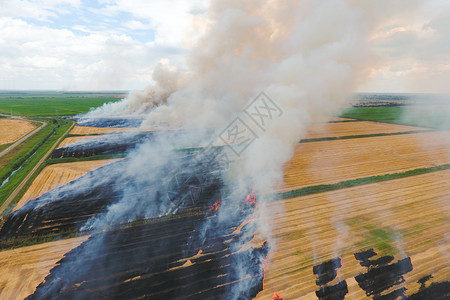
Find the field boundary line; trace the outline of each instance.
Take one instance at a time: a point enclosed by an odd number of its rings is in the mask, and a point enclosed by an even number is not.
[[[314,185],[279,193],[272,194],[274,200],[285,199],[331,191],[347,188],[381,182],[404,178],[419,175],[435,172],[442,171],[450,169],[450,163],[441,165],[423,168],[419,168],[402,172],[379,175],[365,177],[349,180],[339,182],[334,184],[330,184]]]
[[[382,136],[387,136],[400,135],[409,134],[424,133],[435,132],[440,130],[434,129],[425,129],[423,130],[418,130],[406,131],[387,133],[377,133],[369,134],[353,135],[345,136],[331,137],[315,138],[303,139],[298,142],[299,143],[319,142],[322,141],[344,140],[348,139],[365,138],[366,138]]]
[[[75,122],[72,121],[72,125],[66,131],[53,145],[47,152],[39,161],[16,188],[5,201],[0,208],[0,214],[2,214],[6,209],[9,205],[15,198],[22,189],[27,183],[34,174],[45,161],[52,152],[61,141],[75,125]]]

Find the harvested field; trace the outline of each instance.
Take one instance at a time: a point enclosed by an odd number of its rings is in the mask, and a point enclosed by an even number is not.
[[[0,251],[0,263],[1,267],[0,278],[0,299],[22,299],[34,292],[38,284],[41,283],[55,265],[63,256],[67,252],[76,247],[86,240],[87,236],[51,242],[9,250]]]
[[[362,135],[384,133],[388,133],[405,132],[417,130],[422,130],[425,128],[392,124],[383,123],[366,121],[362,121],[358,122],[350,122],[334,123],[322,124],[318,123],[312,124],[308,127],[308,132],[305,138],[308,139],[316,138],[333,137],[337,137],[357,135]]]
[[[71,144],[82,141],[90,140],[95,139],[100,137],[97,136],[81,136],[77,137],[68,137],[63,140],[59,145],[58,148],[64,147]]]
[[[172,128],[167,128],[165,127],[163,128],[147,126],[148,127],[138,127],[140,128],[134,127],[98,127],[78,126],[74,126],[74,127],[70,133],[70,134],[83,135],[91,135],[104,134],[118,132],[137,132],[146,131],[169,130],[176,130]]]
[[[351,299],[366,299],[364,292],[355,281],[355,275],[368,272],[356,259],[354,253],[372,248],[379,254],[374,258],[381,258],[392,254],[392,263],[410,256],[413,269],[403,275],[406,282],[395,287],[406,287],[408,295],[418,292],[420,285],[416,281],[428,275],[434,276],[426,282],[427,287],[433,282],[442,282],[450,280],[450,244],[446,236],[450,230],[448,220],[450,213],[448,206],[450,199],[450,185],[448,181],[450,170],[426,174],[307,196],[275,201],[267,204],[267,221],[272,225],[274,238],[278,240],[277,247],[271,257],[271,263],[266,265],[265,288],[256,299],[270,299],[274,292],[279,292],[286,299],[317,299],[315,292],[319,288],[316,284],[317,277],[313,273],[313,266],[338,257],[342,258],[342,267],[337,268],[338,280],[347,280],[349,293],[346,298]]]
[[[116,127],[118,128],[112,127],[96,127],[78,126],[74,126],[74,127],[70,133],[71,134],[83,135],[100,134],[116,132],[132,131],[137,129],[135,128],[122,128]]]
[[[66,184],[84,175],[89,172],[101,167],[120,160],[121,159],[110,159],[106,160],[99,160],[79,162],[56,164],[45,167],[37,177],[17,204],[13,210],[17,210],[30,200],[38,197],[51,190]]]
[[[37,127],[29,121],[17,119],[0,119],[0,144],[7,144],[12,143],[31,131]]]
[[[313,185],[338,183],[342,181],[370,176],[400,172],[420,168],[450,163],[450,132],[446,131],[419,133],[411,134],[340,140],[296,144],[294,156],[285,167],[284,184],[279,191],[287,191]]]

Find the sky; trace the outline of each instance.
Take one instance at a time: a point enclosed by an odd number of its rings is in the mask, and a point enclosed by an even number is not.
[[[142,90],[152,82],[152,71],[159,62],[167,62],[180,68],[185,67],[185,57],[196,33],[191,25],[197,15],[203,14],[207,10],[208,0],[130,0],[0,0],[0,90]],[[363,92],[421,92],[450,93],[450,0],[411,0],[411,7],[380,25],[376,32],[368,38],[376,62],[367,81],[357,89]]]

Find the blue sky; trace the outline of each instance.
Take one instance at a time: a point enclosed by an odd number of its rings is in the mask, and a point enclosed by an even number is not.
[[[77,35],[88,35],[95,32],[107,31],[112,34],[125,34],[129,36],[133,39],[144,43],[149,42],[153,42],[155,38],[155,31],[152,27],[152,25],[148,19],[136,17],[132,13],[125,11],[116,11],[110,14],[102,13],[103,10],[108,10],[108,4],[95,1],[82,1],[81,5],[75,7],[69,3],[62,3],[52,8],[47,9],[49,15],[43,19],[38,19],[31,17],[24,17],[18,16],[18,18],[29,24],[36,26],[47,27],[60,30],[64,29],[72,31]]]

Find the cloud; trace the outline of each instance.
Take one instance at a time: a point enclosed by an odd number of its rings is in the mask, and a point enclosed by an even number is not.
[[[414,6],[388,19],[372,36],[371,46],[377,57],[377,62],[373,67],[371,78],[360,90],[365,91],[450,93],[448,82],[450,78],[450,3],[446,1],[433,0],[419,2]]]
[[[88,2],[89,6],[78,0],[53,1],[47,0],[40,1],[0,0],[0,46],[2,50],[0,54],[0,89],[74,89],[78,90],[115,89],[142,89],[152,81],[152,71],[161,59],[170,59],[174,65],[183,66],[185,49],[183,45],[183,37],[191,17],[191,8],[203,1],[176,1],[172,3],[157,1],[112,1]]]
[[[207,26],[201,19],[209,4],[207,0],[146,1],[106,0],[92,1],[70,0],[0,0],[0,47],[0,89],[142,89],[152,82],[151,73],[161,59],[169,59],[173,65],[185,67],[184,55],[195,43]],[[373,62],[369,67],[371,74],[368,81],[360,85],[359,91],[408,92],[450,92],[447,83],[449,79],[450,43],[450,3],[446,0],[412,0],[407,2],[377,1],[363,3],[357,0],[350,0],[354,6],[370,6],[366,24],[379,24],[369,36],[371,49],[373,53]],[[320,33],[326,35],[328,31]]]

